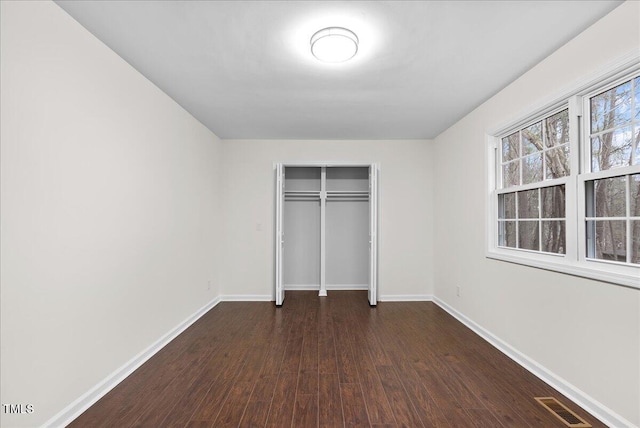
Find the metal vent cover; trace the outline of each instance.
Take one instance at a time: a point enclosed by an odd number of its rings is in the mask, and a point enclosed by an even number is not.
[[[569,427],[578,428],[591,428],[592,426],[577,415],[563,404],[553,397],[534,397],[538,402],[566,425]]]

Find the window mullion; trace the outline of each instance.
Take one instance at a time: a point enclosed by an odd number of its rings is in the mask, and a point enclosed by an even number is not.
[[[522,131],[518,131],[519,141],[519,154],[518,152],[519,157],[517,161],[518,162],[519,176],[519,181],[518,185],[522,185],[523,183],[523,169],[524,150],[522,138]]]
[[[569,120],[569,140],[570,172],[565,189],[565,208],[566,224],[565,222],[566,244],[566,255],[569,260],[576,263],[579,259],[585,244],[580,231],[581,227],[580,210],[580,198],[583,196],[578,188],[579,184],[578,178],[581,168],[581,146],[580,142],[581,132],[581,119],[583,115],[583,108],[582,99],[577,96],[573,96],[568,100]]]
[[[519,231],[520,233],[519,227],[520,223],[519,210],[519,195],[516,191],[515,196],[515,248],[519,248],[520,240]]]
[[[619,124],[603,130],[589,134],[590,137],[596,137],[601,136],[605,134],[611,133],[615,131],[629,127],[630,127],[630,123],[628,122],[624,122],[626,123]]]
[[[545,188],[557,186],[562,185],[566,185],[569,181],[569,176],[559,178],[542,182],[537,182],[524,185],[520,186],[501,189],[497,190],[498,194],[517,192],[525,191],[540,188]]]
[[[547,159],[546,153],[549,148],[548,145],[548,141],[546,140],[547,132],[547,121],[543,119],[541,123],[542,149],[540,150],[540,154],[542,158],[542,181],[544,182],[547,178],[547,172],[546,157]]]
[[[542,251],[542,220],[541,222],[542,216],[542,193],[540,188],[538,188],[538,251]]]
[[[582,174],[586,181],[597,180],[609,178],[636,174],[640,173],[640,165],[633,165],[631,166],[619,167],[597,172]]]
[[[631,219],[630,221],[631,213],[631,197],[630,186],[631,176],[627,175],[625,182],[625,199],[626,207],[625,211],[626,219],[626,262],[631,264],[632,258],[632,242]]]

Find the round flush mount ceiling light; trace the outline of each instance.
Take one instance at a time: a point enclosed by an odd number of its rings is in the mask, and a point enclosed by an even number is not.
[[[355,33],[345,28],[339,27],[329,27],[318,31],[312,36],[310,41],[312,54],[318,59],[325,62],[337,63],[346,61],[354,57],[358,50],[358,46],[359,40]]]

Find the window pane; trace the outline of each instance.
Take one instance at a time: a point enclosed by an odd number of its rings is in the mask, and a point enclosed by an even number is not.
[[[514,133],[502,139],[502,161],[504,162],[515,159],[519,157],[519,132]]]
[[[542,207],[542,218],[565,218],[565,192],[564,185],[559,186],[554,186],[541,189]]]
[[[595,258],[597,259],[617,261],[622,262],[626,262],[626,221],[620,220],[605,220],[603,221],[595,221]],[[593,221],[588,221],[590,228]]]
[[[499,219],[516,219],[515,212],[515,192],[511,193],[502,194],[498,196],[499,210]]]
[[[630,176],[630,215],[633,217],[640,217],[640,174],[635,174]]]
[[[592,172],[597,172],[602,170],[600,166],[600,137],[596,137],[591,139],[591,168]]]
[[[529,190],[521,192],[517,192],[518,218],[539,218],[539,198],[538,189]]]
[[[555,149],[549,150],[545,153],[546,159],[546,179],[560,178],[570,174],[570,167],[569,146],[566,145]]]
[[[519,229],[518,238],[518,248],[539,251],[539,221],[520,221],[518,225]]]
[[[538,189],[528,190],[530,191],[517,192],[518,214],[518,218],[539,218],[539,211],[538,207],[539,203],[538,196]]]
[[[594,181],[594,191],[595,217],[622,217],[626,216],[626,176],[597,180]]]
[[[592,171],[594,172],[607,170],[612,168],[630,165],[631,160],[632,140],[633,140],[631,127],[625,127],[591,138]]]
[[[640,220],[631,220],[632,242],[632,248],[631,263],[640,264]]]
[[[537,152],[543,149],[542,142],[542,122],[539,122],[522,130],[522,148],[523,152],[522,155],[525,155]]]
[[[547,147],[552,147],[561,145],[569,142],[569,119],[568,110],[564,110],[546,119],[546,143]]]
[[[499,245],[501,246],[515,248],[516,246],[516,221],[500,221],[498,225],[499,225]]]
[[[542,234],[541,251],[560,254],[565,254],[566,240],[565,221],[542,221]]]
[[[591,99],[591,133],[595,133],[609,129],[627,123],[631,120],[631,80],[592,98]]]
[[[523,184],[527,184],[542,181],[542,153],[539,153],[523,158],[522,163],[522,169],[523,167],[522,176]]]
[[[503,172],[503,187],[506,188],[516,185],[520,185],[520,171],[519,166],[520,162],[518,160],[511,162],[502,166]]]

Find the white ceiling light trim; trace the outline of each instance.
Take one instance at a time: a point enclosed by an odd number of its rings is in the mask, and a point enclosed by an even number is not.
[[[342,27],[329,27],[318,31],[311,37],[310,41],[312,54],[318,59],[324,62],[337,63],[347,61],[355,56],[358,50],[359,39],[354,32]]]

